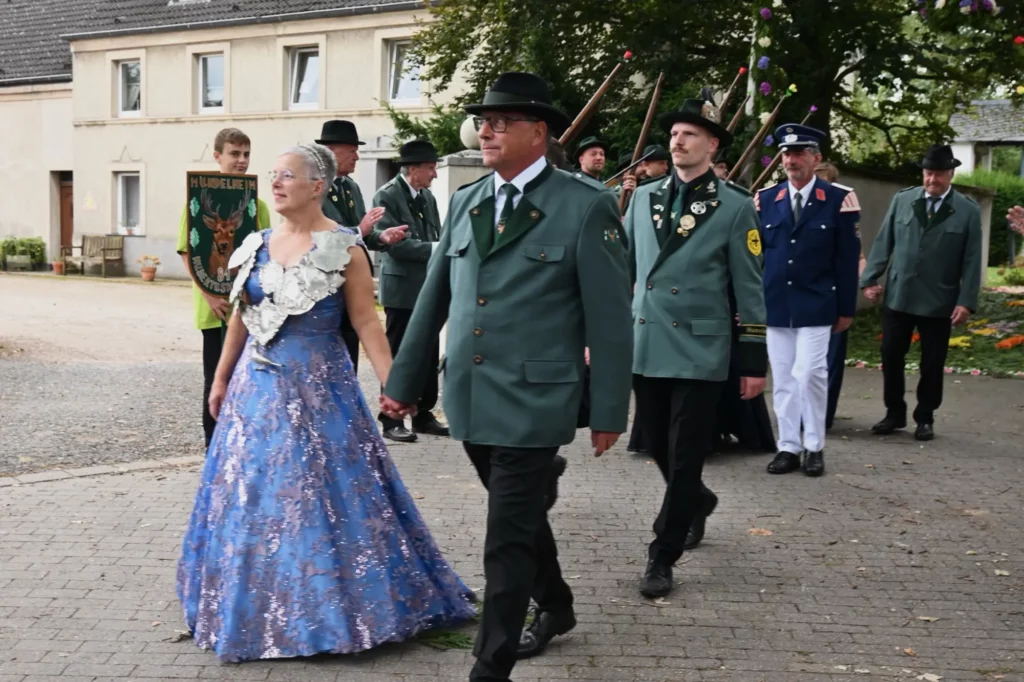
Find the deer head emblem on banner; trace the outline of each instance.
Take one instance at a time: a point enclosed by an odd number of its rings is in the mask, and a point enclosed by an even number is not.
[[[213,242],[208,263],[208,269],[210,276],[222,282],[230,279],[228,264],[235,247],[235,231],[242,225],[244,209],[249,205],[251,192],[247,189],[237,208],[231,213],[227,219],[222,219],[219,214],[219,204],[215,209],[211,207],[211,198],[204,189],[200,195],[200,202],[204,213],[203,222],[205,226],[213,232]]]

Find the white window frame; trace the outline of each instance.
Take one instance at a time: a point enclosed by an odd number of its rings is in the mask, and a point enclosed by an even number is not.
[[[400,47],[411,45],[411,39],[407,38],[393,39],[387,41],[387,88],[386,93],[388,102],[396,104],[408,104],[417,105],[421,104],[424,90],[422,78],[418,74],[416,79],[419,84],[419,92],[415,97],[409,98],[398,98],[393,95],[396,64],[396,53]]]
[[[228,86],[227,81],[227,56],[222,52],[210,52],[196,55],[197,110],[201,114],[220,114],[225,112]],[[222,80],[223,78],[221,104],[218,106],[205,106],[206,66],[207,60],[213,57],[219,57],[221,60]]]
[[[115,233],[120,235],[143,236],[145,232],[143,225],[143,195],[142,176],[141,171],[115,171],[116,205],[116,220]],[[128,176],[138,178],[138,224],[130,228],[125,225],[125,180]]]
[[[303,110],[318,109],[320,105],[320,93],[323,76],[322,69],[322,54],[319,45],[305,45],[290,47],[288,60],[289,64],[288,89],[288,108],[292,110]],[[315,53],[317,66],[317,83],[316,102],[296,102],[297,89],[301,84],[297,80],[300,55]]]
[[[144,105],[144,82],[143,61],[139,58],[133,59],[123,59],[116,61],[117,97],[117,107],[118,117],[123,118],[141,117]],[[125,66],[132,63],[138,64],[139,72],[139,110],[124,110],[125,96]]]

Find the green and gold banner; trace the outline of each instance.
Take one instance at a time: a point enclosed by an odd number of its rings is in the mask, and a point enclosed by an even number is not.
[[[210,172],[188,172],[187,177],[188,235],[188,260],[190,269],[201,289],[214,296],[228,297],[233,283],[233,273],[229,271],[228,264],[233,252],[249,234],[257,231],[257,177],[252,175],[239,175]]]

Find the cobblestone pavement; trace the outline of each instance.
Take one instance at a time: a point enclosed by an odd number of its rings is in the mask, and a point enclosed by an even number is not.
[[[918,444],[905,433],[878,440],[865,431],[880,415],[880,377],[876,372],[848,372],[838,427],[828,446],[828,473],[822,479],[764,474],[767,456],[721,455],[709,462],[706,479],[722,498],[703,546],[685,557],[676,571],[677,590],[659,604],[642,599],[636,589],[662,487],[655,466],[618,446],[599,460],[589,455],[585,433],[567,451],[571,462],[552,516],[566,575],[576,592],[579,627],[554,642],[544,656],[517,665],[514,680],[786,681],[891,680],[1024,680],[1024,576],[1020,436],[1024,382],[947,376],[947,395],[934,443]],[[174,587],[175,562],[198,476],[198,459],[151,440],[157,450],[141,453],[133,444],[107,466],[76,471],[74,440],[59,436],[66,429],[86,429],[99,410],[65,410],[60,398],[47,397],[18,415],[58,434],[53,443],[61,448],[39,473],[0,478],[0,682],[205,679],[359,682],[465,680],[473,658],[466,649],[438,650],[419,642],[393,645],[359,656],[224,665],[179,635],[183,627]],[[445,553],[472,588],[481,587],[484,495],[457,443],[429,438],[391,451]],[[84,404],[100,390],[116,394],[149,368],[148,360],[123,361],[124,371],[108,374],[109,362],[54,360],[27,353],[0,360],[0,419],[8,421],[11,368],[38,362],[40,377],[61,362],[83,382],[76,390]],[[164,421],[147,433],[200,428],[196,420],[152,413],[160,402],[138,405],[133,421]],[[170,370],[152,375],[159,382],[195,397],[195,382]],[[0,457],[17,448],[6,425],[0,433]],[[118,343],[132,344],[131,331],[111,330]],[[368,395],[375,393],[374,381],[363,378]],[[182,371],[193,362],[175,359]],[[104,462],[101,449],[89,462]]]

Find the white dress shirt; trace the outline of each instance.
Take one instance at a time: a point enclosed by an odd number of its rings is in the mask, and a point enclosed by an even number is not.
[[[792,183],[788,183],[789,187],[790,201],[794,216],[796,215],[795,209],[796,205],[796,198],[797,194],[801,195],[801,211],[805,209],[810,199],[811,194],[816,178],[814,178],[801,189],[797,190]]]
[[[542,156],[511,180],[504,180],[496,171],[494,177],[495,206],[494,223],[496,227],[506,199],[506,194],[501,188],[509,181],[518,189],[518,193],[513,197],[513,210],[517,207],[524,194],[524,189],[527,184],[539,176],[547,164],[546,156]]]
[[[418,197],[419,191],[411,186],[404,174],[400,173],[399,172],[399,176],[411,193],[414,200]]]

